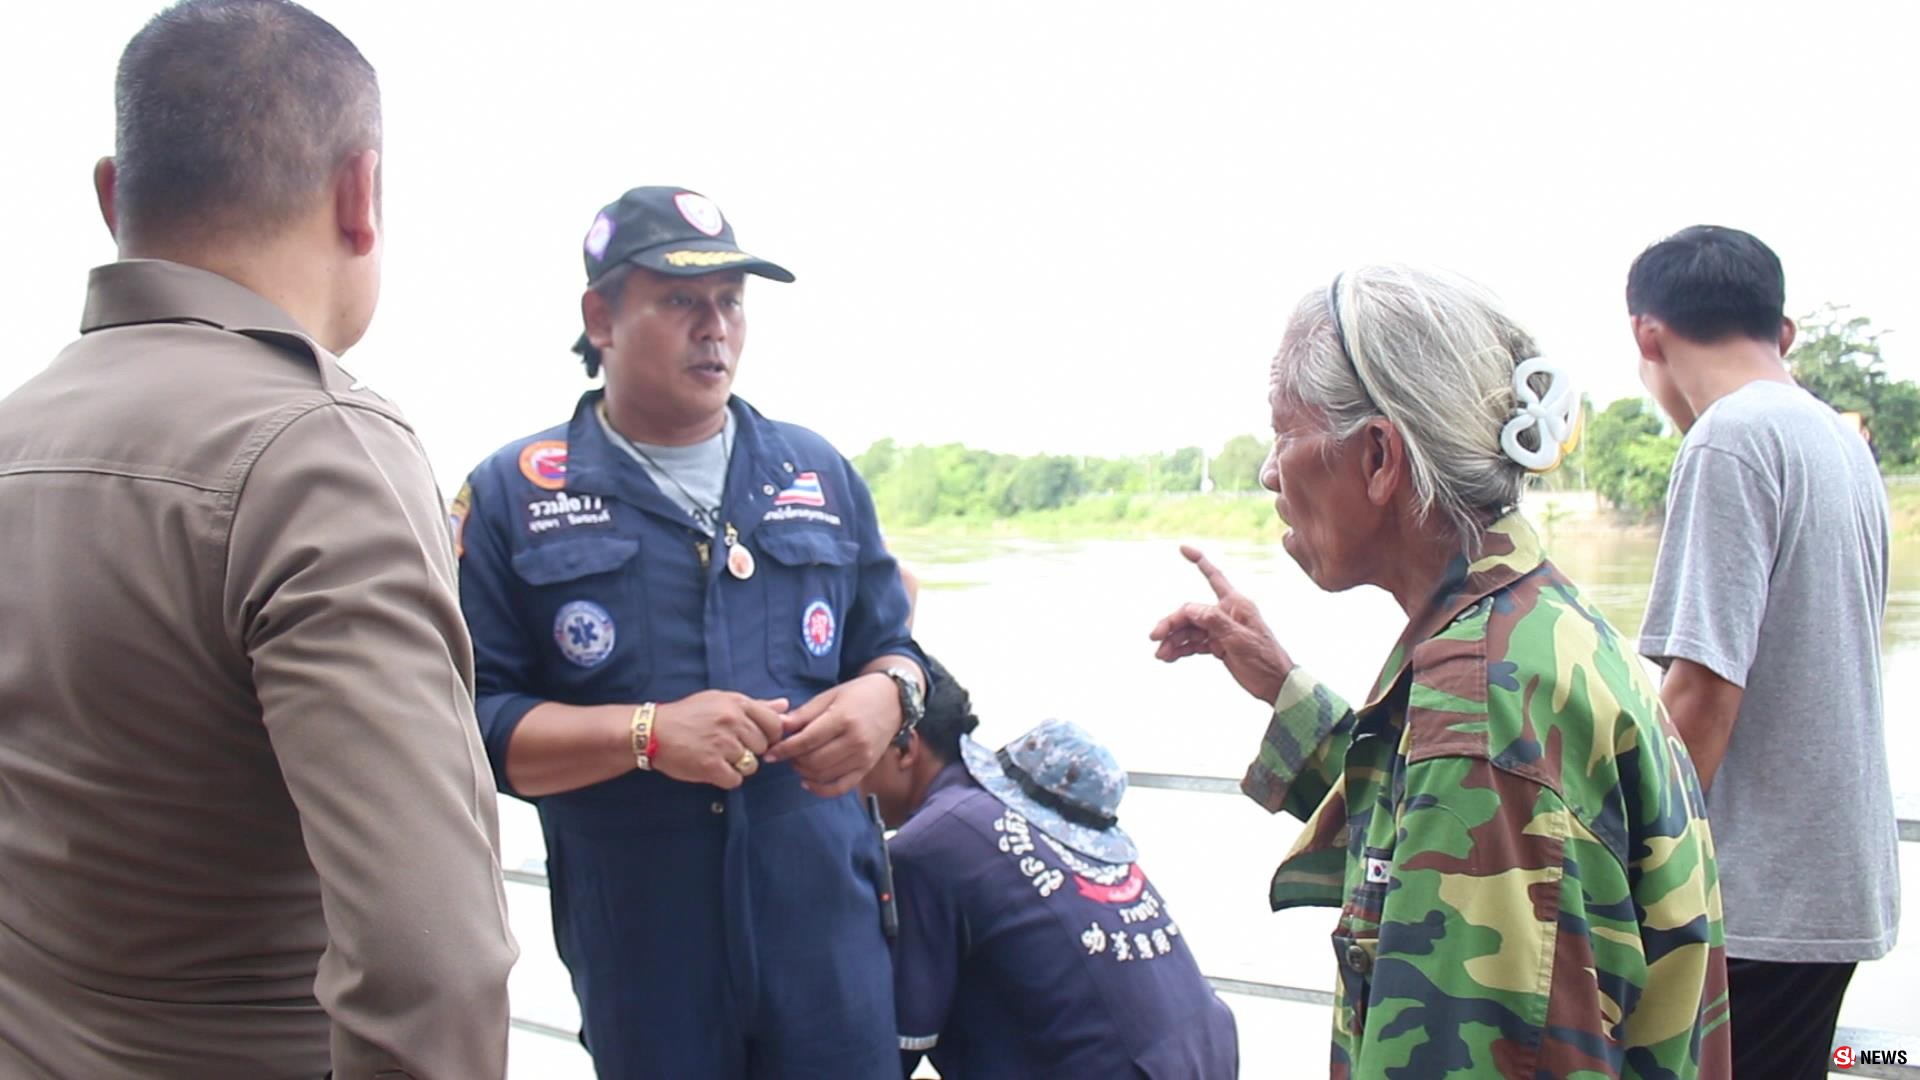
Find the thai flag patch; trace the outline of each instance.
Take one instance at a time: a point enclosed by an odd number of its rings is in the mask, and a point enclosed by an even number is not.
[[[797,474],[790,485],[775,496],[774,503],[776,507],[793,505],[815,507],[823,507],[825,503],[823,492],[817,473],[809,471]]]

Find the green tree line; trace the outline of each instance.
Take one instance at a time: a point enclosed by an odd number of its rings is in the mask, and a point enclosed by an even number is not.
[[[1874,330],[1868,317],[1849,315],[1845,307],[1829,305],[1798,320],[1797,340],[1786,359],[1795,381],[1839,412],[1858,416],[1863,434],[1884,472],[1907,472],[1920,465],[1920,387],[1911,381],[1891,379],[1885,371],[1879,342],[1883,332]],[[1579,477],[1621,511],[1650,517],[1663,507],[1672,462],[1681,440],[1649,401],[1635,398],[1616,401],[1597,413],[1589,411],[1583,442],[1562,471]]]
[[[1220,454],[1209,459],[1202,448],[1191,446],[1169,452],[1116,458],[1053,455],[1015,456],[953,444],[901,448],[893,439],[883,439],[855,458],[855,464],[872,489],[876,504],[887,522],[904,526],[924,525],[937,519],[992,519],[1064,507],[1088,495],[1158,495],[1199,492],[1206,478],[1214,491],[1233,492],[1259,491],[1258,471],[1266,453],[1263,441],[1245,434],[1229,441]]]
[[[1267,443],[1251,434],[1233,437],[1214,457],[1195,445],[1161,453],[1111,458],[1057,455],[1016,456],[958,445],[900,447],[892,438],[880,440],[854,460],[889,525],[914,527],[944,519],[989,520],[1067,507],[1089,496],[1160,496],[1211,491],[1223,493],[1257,492]],[[1801,320],[1799,339],[1787,359],[1797,381],[1840,412],[1857,414],[1883,468],[1888,471],[1909,470],[1920,464],[1920,386],[1885,375],[1877,333],[1866,319],[1831,305]],[[1591,487],[1625,514],[1653,515],[1662,507],[1679,437],[1649,401],[1627,397],[1598,410],[1588,404],[1582,443],[1545,483],[1556,488]]]

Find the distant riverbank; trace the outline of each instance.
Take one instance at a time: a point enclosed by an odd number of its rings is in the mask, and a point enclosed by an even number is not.
[[[1920,541],[1920,476],[1894,478],[1889,484],[1889,498],[1892,511],[1892,530],[1894,537]]]
[[[1100,494],[1084,496],[1065,506],[998,517],[954,516],[936,518],[924,525],[888,530],[889,536],[928,538],[1017,538],[1050,540],[1202,537],[1243,540],[1277,540],[1283,531],[1269,494],[1176,495],[1170,494]]]
[[[1284,530],[1270,494],[1105,494],[1084,496],[1065,506],[1001,517],[957,516],[938,518],[924,525],[889,530],[890,535],[932,539],[956,538],[1093,539],[1159,538],[1165,539],[1198,538],[1251,541],[1277,540]],[[1657,528],[1657,521],[1644,522],[1614,513],[1591,491],[1536,491],[1529,494],[1522,509],[1539,529],[1555,532]],[[1920,483],[1897,479],[1888,486],[1895,539],[1920,540]]]

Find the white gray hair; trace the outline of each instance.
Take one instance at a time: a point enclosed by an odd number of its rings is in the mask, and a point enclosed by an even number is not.
[[[1339,275],[1331,287],[1310,292],[1297,305],[1272,367],[1271,386],[1275,402],[1290,401],[1320,415],[1333,438],[1347,440],[1376,415],[1391,421],[1405,442],[1418,515],[1424,520],[1437,511],[1472,554],[1487,523],[1518,504],[1528,471],[1501,449],[1501,430],[1516,408],[1514,377],[1517,364],[1540,353],[1532,338],[1480,286],[1446,273],[1400,265],[1368,266]],[[1544,392],[1546,377],[1535,376],[1532,385]]]

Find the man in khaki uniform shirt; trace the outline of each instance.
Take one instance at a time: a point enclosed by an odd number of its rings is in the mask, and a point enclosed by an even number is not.
[[[303,9],[273,0],[190,0],[155,19],[129,46],[120,67],[118,151],[95,174],[122,260],[93,271],[79,340],[0,406],[0,628],[0,1077],[119,1078],[501,1078],[506,1064],[508,971],[515,957],[499,875],[495,792],[473,719],[471,646],[457,605],[449,530],[423,450],[401,414],[342,370],[333,358],[363,334],[378,292],[378,92],[372,69],[345,37]],[[218,85],[194,76],[220,65]]]

